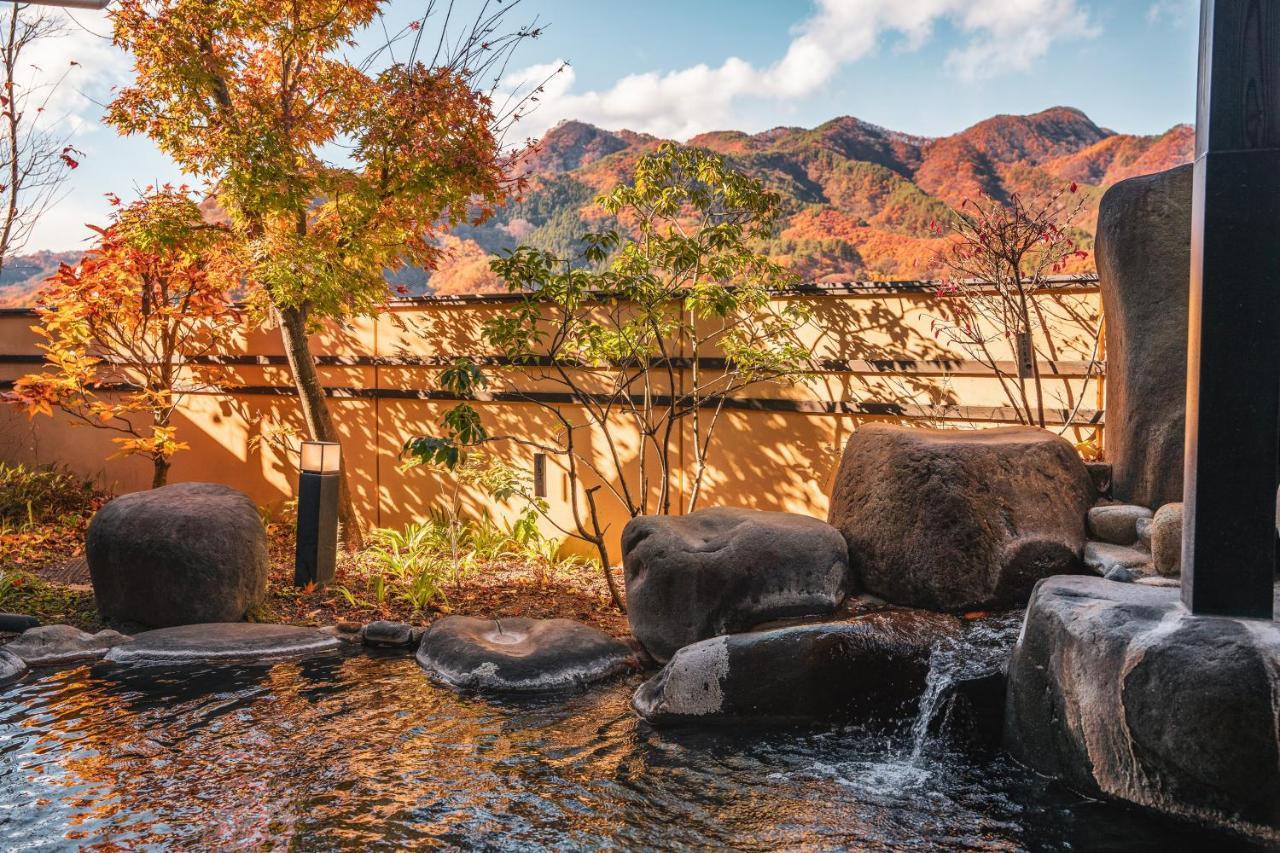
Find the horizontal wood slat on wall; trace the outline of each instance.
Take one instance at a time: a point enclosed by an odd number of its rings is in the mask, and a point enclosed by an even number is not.
[[[827,401],[778,398],[731,398],[723,402],[723,408],[732,410],[829,415],[844,415],[965,422],[1018,423],[1016,412],[1012,407],[952,405],[933,407],[873,401]],[[566,392],[480,392],[469,398],[444,391],[434,390],[343,387],[325,387],[326,396],[336,399],[404,399],[454,402],[539,403],[570,405],[579,402],[575,396]],[[187,394],[262,396],[297,396],[295,387],[281,385],[222,385],[188,390]],[[1103,412],[1083,409],[1074,411],[1046,408],[1046,421],[1059,426],[1069,423],[1076,425],[1104,425]],[[100,387],[106,391],[134,391],[138,387],[122,384],[107,384]],[[665,395],[655,395],[650,398],[659,407],[669,406],[675,398]],[[591,395],[594,402],[607,403],[614,398],[604,395]],[[14,382],[0,380],[0,391],[11,390]],[[638,406],[644,403],[642,396],[634,395],[630,400]],[[703,400],[703,408],[714,408],[718,402]]]
[[[856,375],[909,374],[924,376],[989,376],[993,373],[988,366],[975,360],[957,359],[886,359],[865,360],[821,359],[814,364],[815,372]],[[441,356],[406,357],[320,355],[315,358],[319,366],[348,367],[442,368],[452,364],[454,359]],[[287,357],[278,355],[216,355],[190,359],[188,363],[200,366],[288,366]],[[1041,362],[1042,375],[1079,378],[1104,375],[1105,364],[1079,361]],[[500,356],[485,356],[472,359],[479,365],[491,367],[549,367],[555,365],[552,359],[540,358],[519,362]],[[43,356],[27,354],[14,355],[0,354],[0,364],[38,365],[44,362]],[[716,371],[725,369],[728,361],[722,358],[699,358],[696,363],[700,370]],[[653,360],[653,366],[668,364],[675,369],[690,369],[694,360],[686,358],[672,358],[664,361]],[[1011,361],[997,361],[996,366],[1003,374],[1016,375],[1017,365]],[[562,366],[592,369],[590,364],[561,361]]]

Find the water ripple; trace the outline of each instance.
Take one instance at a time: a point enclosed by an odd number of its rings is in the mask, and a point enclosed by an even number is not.
[[[628,705],[636,680],[567,698],[502,703],[460,696],[429,682],[409,659],[356,656],[310,662],[131,674],[100,666],[64,670],[0,690],[0,848],[16,850],[111,849],[392,849],[427,846],[497,849],[844,849],[1167,849],[1198,840],[1221,851],[1234,841],[1062,794],[996,757],[938,747],[913,757],[909,738],[845,729],[770,731],[657,731],[636,720]]]

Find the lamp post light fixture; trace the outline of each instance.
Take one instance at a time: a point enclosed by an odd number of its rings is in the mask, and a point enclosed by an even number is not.
[[[301,587],[312,586],[319,587],[330,583],[334,579],[337,547],[340,470],[340,445],[334,442],[304,441],[301,448],[297,516],[295,565],[295,585]]]

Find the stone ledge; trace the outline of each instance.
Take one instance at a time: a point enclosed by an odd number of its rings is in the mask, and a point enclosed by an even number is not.
[[[1087,794],[1113,797],[1170,814],[1234,828],[1280,843],[1280,622],[1192,616],[1181,606],[1178,589],[1114,583],[1090,577],[1054,577],[1037,584],[1009,668],[1005,741],[1012,755],[1031,767]]]
[[[337,638],[317,630],[294,626],[247,623],[208,623],[159,629],[138,634],[132,643],[115,647],[106,656],[107,661],[119,664],[146,666],[175,666],[197,664],[223,664],[252,663],[304,657],[335,652],[341,644]]]

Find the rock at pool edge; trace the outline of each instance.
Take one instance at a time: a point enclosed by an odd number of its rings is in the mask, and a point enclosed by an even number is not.
[[[634,636],[657,661],[666,661],[682,646],[714,636],[744,631],[764,622],[789,617],[831,614],[846,595],[848,580],[848,553],[840,533],[823,521],[803,515],[719,506],[682,516],[640,516],[628,522],[621,537],[629,622]]]
[[[131,643],[117,646],[107,653],[105,660],[118,664],[143,666],[256,663],[331,653],[340,647],[342,641],[318,630],[296,626],[250,623],[212,623],[179,626],[138,633]]]
[[[959,629],[953,617],[910,611],[886,611],[844,622],[806,625],[711,638],[679,649],[662,671],[638,688],[631,703],[638,714],[655,725],[820,721],[837,720],[860,723],[888,723],[913,713],[925,688],[932,646],[939,638]]]
[[[637,666],[635,654],[627,644],[592,627],[566,619],[533,619],[521,617],[490,619],[450,615],[435,622],[423,636],[415,658],[423,668],[451,687],[491,694],[525,694],[575,690]]]
[[[1009,666],[1005,742],[1013,755],[1034,769],[1089,795],[1103,794],[1171,814],[1248,829],[1280,841],[1280,622],[1191,615],[1180,604],[1178,589],[1114,583],[1091,577],[1056,577],[1040,582],[1031,598],[1021,636]]]

